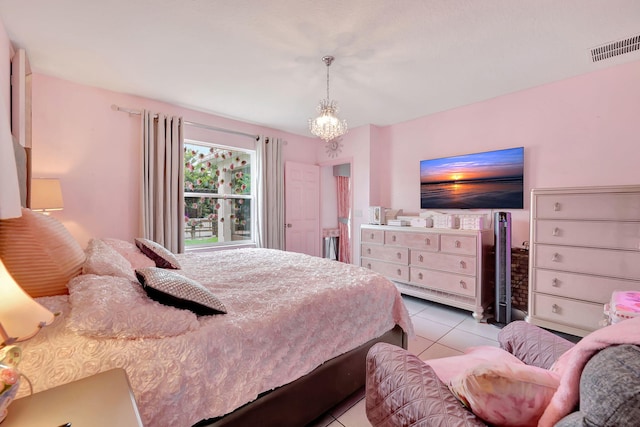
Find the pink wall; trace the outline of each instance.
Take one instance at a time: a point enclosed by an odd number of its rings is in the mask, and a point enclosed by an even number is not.
[[[363,152],[357,157],[364,161],[369,150],[379,151],[370,154],[371,164],[364,167],[354,166],[356,184],[360,189],[373,190],[370,201],[410,213],[419,213],[419,160],[505,148],[525,146],[525,190],[528,194],[530,188],[640,184],[640,115],[640,61],[602,70],[562,81],[504,96],[380,129],[376,137],[362,138],[359,129],[355,129],[345,137],[345,148],[353,152]],[[512,210],[512,241],[514,246],[521,246],[522,242],[529,239],[529,195],[525,194],[525,210]],[[355,210],[366,210],[368,201],[366,197],[357,197]],[[491,211],[477,211],[489,215]],[[376,181],[381,175],[385,181]]]
[[[139,235],[139,203],[140,117],[110,110],[112,104],[133,109],[148,109],[174,115],[182,115],[186,120],[239,131],[283,138],[287,143],[284,150],[284,159],[315,164],[315,140],[271,129],[248,124],[155,101],[77,84],[41,74],[33,74],[33,177],[60,177],[65,206],[63,211],[53,213],[70,231],[81,244],[85,245],[91,237],[114,237],[129,240]],[[254,144],[251,139],[218,132],[205,131],[185,126],[185,137],[220,143],[241,140],[250,147]]]

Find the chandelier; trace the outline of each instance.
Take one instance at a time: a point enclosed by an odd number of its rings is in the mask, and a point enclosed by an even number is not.
[[[321,100],[317,108],[319,115],[313,119],[309,119],[309,129],[311,133],[327,142],[347,133],[347,125],[346,120],[339,119],[336,114],[338,112],[337,101],[330,100],[329,91],[329,68],[335,58],[332,56],[323,56],[322,61],[327,65],[327,94],[326,99]]]

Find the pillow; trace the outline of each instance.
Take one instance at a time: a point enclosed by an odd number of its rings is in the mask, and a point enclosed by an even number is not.
[[[227,312],[223,303],[219,301],[217,297],[201,284],[193,280],[183,276],[176,272],[154,267],[149,267],[136,270],[136,274],[144,289],[151,298],[161,303],[179,308],[190,310],[199,315],[206,315],[222,313],[223,314]]]
[[[68,293],[66,286],[70,279],[80,274],[85,260],[85,252],[61,223],[53,217],[34,212],[28,209],[22,209],[22,216],[18,218],[0,220],[0,256],[7,269],[16,281],[31,297],[35,297],[59,295]]]
[[[524,364],[521,360],[509,352],[497,347],[487,346],[474,346],[466,349],[465,354],[458,356],[453,356],[428,360],[424,363],[430,365],[440,380],[445,384],[449,384],[452,379],[468,370],[484,363],[492,362],[495,363],[505,363]]]
[[[142,253],[140,249],[134,244],[130,242],[113,238],[103,238],[102,241],[112,248],[129,261],[133,270],[140,268],[154,266],[156,265],[154,261]]]
[[[144,338],[160,338],[180,335],[197,329],[199,325],[197,318],[193,313],[163,305],[148,298],[138,284],[122,277],[87,274],[76,277],[69,282],[69,299],[71,308],[67,317],[67,326],[79,334],[96,337],[129,339]]]
[[[559,385],[559,375],[545,369],[518,363],[484,363],[468,370],[462,374],[453,378],[449,385],[450,390],[465,406],[469,407],[474,414],[488,423],[495,426],[518,426],[522,427],[537,426],[538,421]]]
[[[84,274],[106,275],[126,278],[133,281],[137,281],[130,263],[125,258],[112,248],[99,239],[91,239],[86,250],[86,259],[82,270]]]
[[[154,261],[157,267],[171,269],[181,269],[180,265],[174,254],[172,253],[161,245],[148,239],[140,238],[136,238],[135,241],[137,247],[148,257]]]

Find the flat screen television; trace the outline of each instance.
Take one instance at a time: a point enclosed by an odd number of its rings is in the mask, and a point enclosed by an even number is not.
[[[421,209],[522,209],[524,197],[524,147],[519,147],[443,158],[424,160],[420,161],[420,187]]]

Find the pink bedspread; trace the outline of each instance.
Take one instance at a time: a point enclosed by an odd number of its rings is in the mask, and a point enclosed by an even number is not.
[[[355,266],[304,255],[264,249],[242,249],[201,254],[179,255],[183,274],[199,281],[213,291],[229,310],[226,315],[198,317],[196,329],[166,338],[116,338],[77,333],[66,327],[79,300],[65,296],[40,298],[40,302],[51,309],[63,312],[54,325],[45,328],[34,338],[23,343],[24,358],[19,367],[32,380],[35,392],[116,367],[122,367],[127,371],[145,426],[189,426],[203,419],[221,416],[256,398],[260,393],[288,383],[308,373],[325,361],[379,336],[397,324],[413,335],[411,322],[400,295],[394,285],[382,276]],[[104,278],[110,280],[107,276],[89,276],[78,280]]]

